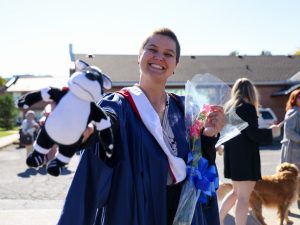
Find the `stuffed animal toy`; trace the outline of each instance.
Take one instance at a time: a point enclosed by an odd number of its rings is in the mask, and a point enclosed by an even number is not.
[[[50,87],[44,88],[38,91],[32,92],[22,96],[18,100],[17,104],[19,108],[27,109],[34,104],[40,101],[50,102],[54,102],[56,106],[53,111],[49,114],[36,139],[33,145],[34,150],[27,158],[26,162],[29,167],[38,167],[43,165],[46,155],[54,144],[59,145],[59,151],[55,158],[47,164],[47,171],[50,175],[59,176],[63,167],[68,164],[72,156],[79,150],[83,137],[83,133],[90,122],[94,123],[97,130],[107,157],[111,157],[113,150],[113,136],[110,119],[104,111],[95,103],[103,97],[103,88],[110,89],[112,85],[110,78],[106,75],[102,73],[100,69],[94,66],[91,66],[81,60],[77,60],[75,63],[76,70],[70,77],[68,81],[68,87],[61,89]]]

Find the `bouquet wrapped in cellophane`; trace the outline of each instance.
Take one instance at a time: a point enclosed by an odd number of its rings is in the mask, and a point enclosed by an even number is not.
[[[190,151],[187,164],[187,177],[183,185],[177,211],[172,225],[191,225],[197,202],[205,203],[209,197],[216,195],[216,189],[218,188],[219,182],[217,175],[217,168],[213,165],[209,165],[208,161],[202,156],[201,135],[200,133],[204,126],[207,114],[210,112],[211,105],[218,105],[223,106],[229,100],[231,90],[229,86],[219,79],[210,74],[198,74],[193,77],[191,81],[187,81],[185,88],[186,95],[185,100],[185,122],[190,145]],[[226,119],[226,123],[220,134],[216,147],[236,136],[249,125],[244,121],[235,113],[235,109],[231,109],[225,113]]]

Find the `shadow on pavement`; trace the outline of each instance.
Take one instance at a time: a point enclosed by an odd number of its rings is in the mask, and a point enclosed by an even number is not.
[[[224,221],[224,224],[229,225],[234,225],[235,223],[235,219],[232,215],[228,214],[227,214]]]
[[[30,176],[34,176],[38,173],[36,169],[32,168],[28,168],[23,172],[17,174],[17,175],[24,178],[29,178]]]
[[[39,167],[37,170],[38,173],[42,175],[46,175],[47,173],[46,166],[41,166],[43,167]]]
[[[289,211],[288,216],[296,218],[300,218],[300,215],[295,213],[293,213]]]
[[[247,218],[247,223],[245,224],[250,225],[260,225],[260,223],[250,211]],[[225,218],[224,223],[226,225],[235,225],[235,220],[234,216],[233,216],[229,214],[227,214]]]
[[[38,174],[45,175],[47,175],[47,171],[46,166],[42,166],[37,169],[33,168],[28,168],[23,172],[16,174],[20,177],[25,178],[29,178],[30,176],[34,176]],[[68,175],[72,173],[73,172],[66,167],[65,166],[62,170],[61,176],[62,175]]]
[[[67,175],[72,173],[73,172],[66,167],[63,167],[61,175]]]
[[[269,150],[280,151],[281,149],[281,144],[279,143],[277,143],[275,144],[263,146],[260,147],[260,150]]]

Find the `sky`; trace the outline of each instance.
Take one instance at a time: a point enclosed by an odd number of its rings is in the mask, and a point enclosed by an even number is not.
[[[300,21],[299,17],[300,1],[296,0],[182,0],[55,0],[0,0],[0,76],[5,77],[24,74],[63,76],[69,76],[69,68],[71,64],[69,53],[69,44],[72,44],[74,53],[91,54],[122,54],[136,55],[144,38],[156,28],[165,27],[171,28],[176,34],[181,44],[182,55],[227,55],[234,50],[243,55],[258,55],[263,51],[269,51],[274,55],[286,55],[291,54],[300,49]]]

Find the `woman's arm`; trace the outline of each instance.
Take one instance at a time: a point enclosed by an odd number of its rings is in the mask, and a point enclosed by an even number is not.
[[[300,132],[299,134],[296,130],[297,125],[299,122],[299,117],[300,116],[296,115],[294,116],[293,116],[289,119],[286,122],[284,127],[284,131],[286,138],[292,141],[299,143],[300,141]],[[288,111],[286,114],[285,118],[287,118],[292,115],[295,111],[294,110],[292,111]]]
[[[249,104],[248,104],[237,109],[237,113],[244,121],[248,122],[248,127],[244,130],[243,131],[250,140],[261,145],[271,144],[273,139],[272,136],[272,130],[270,129],[264,129],[258,128],[258,118],[257,113],[255,107]]]
[[[215,146],[219,138],[219,134],[217,137],[210,137],[203,135],[201,137],[201,141],[202,151],[203,157],[209,161],[209,165],[215,164],[216,154],[216,150]]]

